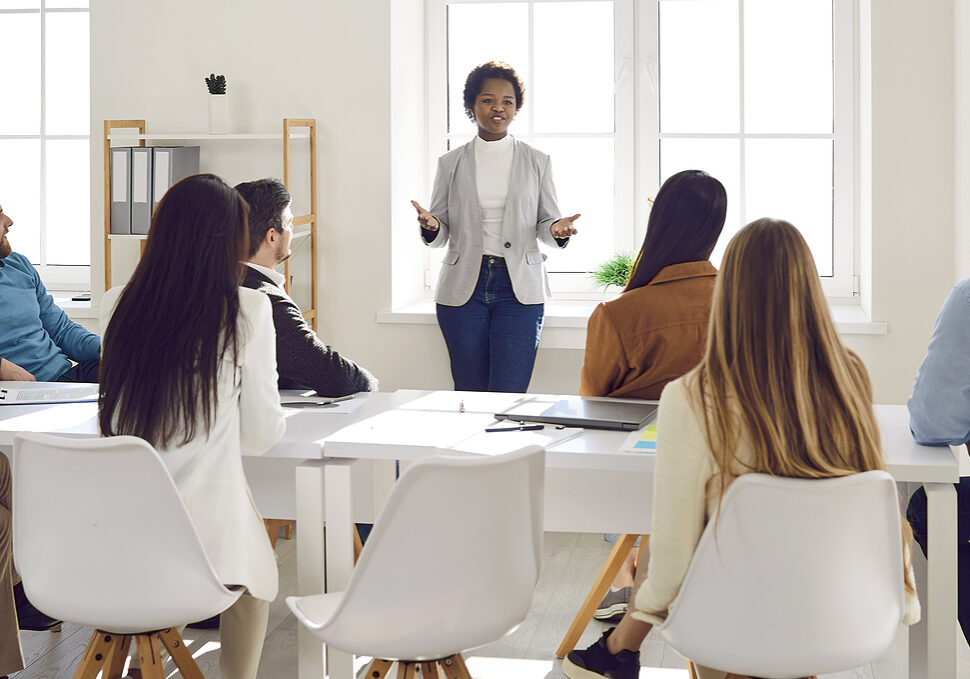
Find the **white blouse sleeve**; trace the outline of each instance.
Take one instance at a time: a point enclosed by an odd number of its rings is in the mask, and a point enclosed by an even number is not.
[[[240,288],[240,313],[245,316],[249,327],[242,331],[249,336],[244,348],[241,364],[240,413],[240,440],[243,451],[250,454],[263,454],[281,439],[285,430],[285,416],[279,398],[276,359],[276,340],[270,301],[266,295],[257,291]]]
[[[702,426],[690,405],[683,378],[665,386],[660,402],[657,423],[657,457],[654,481],[652,527],[649,544],[650,550],[647,578],[635,594],[631,615],[642,621],[660,623],[666,618],[668,607],[678,593],[694,551],[706,524],[706,495],[708,482],[712,475],[711,457]]]

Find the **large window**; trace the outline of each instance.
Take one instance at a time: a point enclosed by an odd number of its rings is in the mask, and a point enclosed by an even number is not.
[[[0,205],[16,222],[9,235],[14,250],[28,257],[38,267],[48,288],[86,289],[90,286],[89,71],[89,13],[87,0],[0,0],[0,98]]]
[[[728,239],[742,225],[763,215],[790,220],[802,231],[811,246],[826,292],[833,297],[851,297],[855,271],[854,44],[854,0],[545,0],[490,2],[471,0],[432,0],[429,13],[428,44],[430,111],[428,122],[433,157],[471,139],[476,130],[462,108],[461,94],[465,75],[476,65],[492,58],[509,62],[523,75],[527,89],[525,107],[511,127],[512,134],[551,154],[562,213],[582,212],[575,244],[547,260],[555,291],[580,298],[591,290],[587,273],[615,251],[636,250],[642,241],[651,199],[664,179],[683,169],[704,169],[725,183],[730,201],[727,225],[714,257],[717,263]]]

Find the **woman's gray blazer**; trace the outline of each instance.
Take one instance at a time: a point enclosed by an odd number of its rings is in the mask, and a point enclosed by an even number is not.
[[[552,176],[549,156],[514,138],[513,161],[501,232],[505,258],[515,296],[521,304],[542,304],[549,289],[544,266],[545,255],[538,249],[538,239],[552,247],[565,247],[569,239],[555,240],[549,227],[560,218]],[[483,254],[483,215],[477,193],[474,141],[468,143],[443,155],[439,159],[429,212],[438,220],[440,227],[432,241],[423,241],[431,247],[449,247],[443,259],[436,292],[436,303],[448,306],[461,306],[470,299],[478,281]]]

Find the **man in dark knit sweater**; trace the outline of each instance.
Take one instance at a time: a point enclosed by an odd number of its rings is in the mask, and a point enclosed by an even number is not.
[[[305,320],[301,311],[284,289],[285,277],[274,268],[289,257],[293,226],[290,194],[282,183],[274,179],[261,179],[240,184],[235,187],[249,204],[249,253],[243,286],[263,292],[270,297],[277,340],[277,366],[279,374],[279,387],[283,389],[312,389],[322,396],[341,396],[363,391],[375,391],[379,382],[371,373],[340,354],[321,340]]]

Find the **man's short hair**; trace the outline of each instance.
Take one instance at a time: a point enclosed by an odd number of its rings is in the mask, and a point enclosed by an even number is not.
[[[249,248],[248,257],[255,255],[264,239],[267,232],[270,228],[282,233],[283,229],[282,220],[282,212],[291,202],[291,196],[283,183],[273,178],[265,178],[238,184],[235,188],[243,197],[250,206],[249,219]]]

